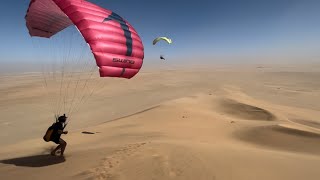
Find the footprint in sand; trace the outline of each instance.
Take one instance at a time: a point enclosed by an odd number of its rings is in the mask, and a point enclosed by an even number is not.
[[[90,174],[90,178],[88,179],[116,179],[117,174],[116,176],[114,169],[120,166],[121,162],[122,161],[138,152],[140,148],[146,144],[148,143],[137,143],[133,144],[130,144],[119,150],[114,154],[110,156],[103,158],[100,166],[90,170],[85,174]]]

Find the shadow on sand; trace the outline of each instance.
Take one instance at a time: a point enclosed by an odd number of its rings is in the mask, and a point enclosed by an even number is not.
[[[65,162],[65,158],[64,157],[48,155],[36,155],[32,156],[22,157],[17,158],[2,160],[0,160],[0,163],[7,164],[12,164],[17,166],[34,167],[41,167],[48,166]]]

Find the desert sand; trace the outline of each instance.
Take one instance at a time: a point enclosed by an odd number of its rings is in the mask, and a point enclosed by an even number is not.
[[[143,69],[134,79],[108,79],[98,89],[70,118],[67,128],[69,134],[61,136],[68,144],[64,157],[54,157],[48,154],[56,144],[44,142],[42,138],[47,128],[54,121],[48,105],[52,92],[44,93],[40,74],[34,73],[2,75],[0,79],[0,130],[0,141],[2,146],[0,150],[0,180],[78,179],[143,180],[163,180],[170,179],[193,180],[320,180],[320,70],[319,65],[298,65],[294,66],[282,65],[264,65],[254,66],[221,65],[209,67],[158,69]]]

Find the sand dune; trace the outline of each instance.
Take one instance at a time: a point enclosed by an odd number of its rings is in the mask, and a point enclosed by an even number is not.
[[[317,128],[315,129],[320,129],[320,123],[316,121],[312,120],[295,119],[289,119],[293,122],[297,122],[296,123],[310,127]]]
[[[313,154],[318,156],[320,152],[320,147],[319,143],[320,137],[320,133],[316,133],[305,130],[298,129],[291,127],[286,127],[279,125],[273,125],[269,126],[256,127],[245,131],[235,133],[236,137],[241,139],[247,141],[263,146],[273,149],[277,149],[294,152],[307,153]]]
[[[258,107],[242,103],[229,99],[225,99],[220,102],[222,111],[231,115],[240,118],[238,119],[253,120],[264,120],[268,121],[275,120],[276,118],[273,114],[266,110]]]
[[[263,81],[265,73],[252,70],[235,71],[231,68],[227,70],[180,70],[142,73],[132,84],[128,81],[112,81],[94,96],[73,118],[68,127],[70,133],[63,137],[69,143],[64,158],[48,156],[48,154],[55,144],[45,143],[42,139],[43,133],[50,122],[42,120],[49,117],[44,113],[34,107],[45,106],[45,99],[34,99],[35,103],[26,102],[37,88],[29,85],[2,89],[10,94],[12,98],[16,97],[16,101],[5,104],[6,98],[0,104],[2,114],[0,140],[4,145],[0,151],[0,179],[79,179],[144,180],[157,179],[161,180],[170,179],[192,180],[197,179],[206,180],[231,179],[244,180],[268,180],[272,179],[291,180],[299,179],[318,180],[320,176],[318,168],[320,164],[320,133],[318,121],[314,120],[319,114],[318,106],[308,107],[320,98],[306,92],[301,96],[297,95],[295,100],[290,100],[291,96],[287,97],[277,98],[277,94],[270,94],[264,85],[258,86],[254,85]],[[285,83],[295,83],[293,76],[280,74]],[[291,105],[291,101],[302,101],[299,106]],[[26,95],[20,99],[21,87]],[[306,96],[314,101],[304,102]],[[276,78],[274,83],[281,84],[280,80]],[[31,121],[34,126],[25,128]],[[318,85],[310,84],[316,91]],[[37,114],[41,118],[34,118],[33,114]],[[270,72],[274,78],[279,75]],[[41,97],[46,95],[37,94]],[[307,121],[302,119],[313,119]]]

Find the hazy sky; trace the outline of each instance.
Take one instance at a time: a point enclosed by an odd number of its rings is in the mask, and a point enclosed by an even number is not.
[[[173,40],[173,45],[164,49],[170,60],[181,61],[186,57],[201,62],[202,57],[216,57],[227,58],[241,62],[239,57],[256,56],[273,57],[271,56],[301,57],[306,60],[310,57],[320,56],[320,0],[191,0],[91,0],[89,1],[115,12],[131,23],[138,32],[142,39],[145,47],[145,61],[158,61],[159,48],[152,47],[152,40],[158,36],[170,36]],[[2,63],[6,61],[16,62],[32,60],[34,51],[26,26],[24,17],[29,3],[29,0],[8,0],[1,2],[0,11],[1,26],[0,31],[1,42],[0,47],[0,59]]]

